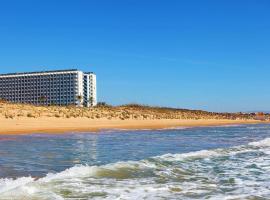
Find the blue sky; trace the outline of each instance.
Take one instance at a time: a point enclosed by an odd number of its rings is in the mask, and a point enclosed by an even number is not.
[[[94,71],[98,77],[98,95],[100,101],[105,101],[111,104],[138,103],[215,111],[239,111],[270,110],[270,94],[269,90],[270,82],[270,1],[264,0],[169,0],[65,0],[31,0],[0,0],[0,73],[43,70],[77,68],[87,71]]]

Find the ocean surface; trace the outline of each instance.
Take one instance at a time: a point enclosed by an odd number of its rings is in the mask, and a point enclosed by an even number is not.
[[[105,130],[98,134],[88,133],[71,133],[63,135],[51,134],[37,134],[16,136],[0,135],[0,200],[56,200],[117,199],[132,199],[136,200],[147,199],[213,199],[220,200],[225,199],[238,200],[242,199],[255,200],[270,199],[270,125],[249,125],[196,128],[177,128],[173,129],[129,131],[125,130]]]

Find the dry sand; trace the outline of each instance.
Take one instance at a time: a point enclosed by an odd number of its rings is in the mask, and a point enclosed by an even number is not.
[[[67,119],[63,118],[52,118],[48,117],[34,118],[20,117],[22,118],[12,119],[0,118],[0,134],[20,134],[43,133],[56,133],[79,132],[95,132],[104,129],[160,129],[164,128],[187,127],[212,126],[232,125],[243,124],[249,124],[264,123],[256,120],[217,120],[213,119],[207,120],[203,119],[195,120],[164,119],[158,120],[116,120],[100,119],[78,118],[71,118]]]

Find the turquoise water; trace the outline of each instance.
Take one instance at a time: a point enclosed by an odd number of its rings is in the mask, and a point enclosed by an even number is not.
[[[64,199],[189,199],[270,199],[270,125],[243,125],[235,126],[178,129],[133,131],[117,130],[105,130],[98,134],[89,133],[77,134],[71,133],[63,135],[51,135],[37,134],[21,136],[0,135],[0,199],[14,200],[29,199],[37,200]]]

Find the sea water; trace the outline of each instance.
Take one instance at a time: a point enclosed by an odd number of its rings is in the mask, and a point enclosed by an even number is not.
[[[0,200],[51,200],[78,199],[82,200],[91,199],[207,199],[232,199],[236,200],[243,199],[270,199],[270,125],[263,125],[250,125],[215,127],[193,128],[181,128],[158,130],[135,130],[131,131],[125,130],[105,130],[98,133],[69,133],[60,135],[54,134],[37,134],[16,136],[12,135],[0,135]]]

